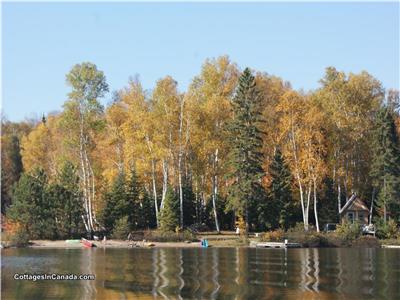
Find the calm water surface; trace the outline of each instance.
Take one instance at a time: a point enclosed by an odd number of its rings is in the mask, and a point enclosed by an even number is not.
[[[248,249],[244,248],[172,249],[163,248],[153,249],[98,249],[7,249],[2,251],[2,295],[1,299],[189,299],[375,299],[400,299],[400,249]],[[22,281],[13,279],[15,273],[24,274],[52,273],[95,274],[97,278],[93,281]]]

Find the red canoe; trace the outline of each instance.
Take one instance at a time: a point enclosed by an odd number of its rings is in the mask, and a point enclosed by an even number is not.
[[[83,238],[82,237],[81,242],[83,245],[83,246],[88,248],[93,247],[93,243]]]

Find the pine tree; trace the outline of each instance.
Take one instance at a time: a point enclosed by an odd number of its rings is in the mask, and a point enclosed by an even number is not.
[[[165,200],[164,206],[160,213],[160,217],[159,219],[160,225],[160,229],[164,231],[174,231],[179,224],[179,202],[177,196],[171,187],[168,187],[167,191],[164,202]]]
[[[378,204],[383,212],[383,219],[386,224],[387,214],[389,211],[391,216],[399,223],[400,219],[400,154],[393,113],[389,108],[385,107],[378,111],[376,118],[374,131],[373,132],[373,141],[372,148],[373,156],[370,174],[373,179],[373,184],[376,189],[378,196]]]
[[[230,170],[228,178],[231,182],[228,192],[228,204],[227,209],[231,209],[239,216],[244,217],[247,229],[249,229],[249,224],[257,223],[257,208],[263,205],[266,199],[266,195],[261,183],[261,180],[264,173],[262,167],[262,134],[259,128],[262,121],[261,108],[261,99],[257,90],[255,79],[247,67],[239,79],[239,85],[235,95],[231,102],[233,110],[233,119],[228,126],[230,149],[228,163]]]
[[[270,188],[270,199],[267,208],[267,215],[269,216],[271,228],[275,229],[279,227],[282,228],[287,229],[293,216],[293,204],[291,186],[291,174],[288,166],[285,162],[279,149],[277,149],[269,169],[272,177],[272,180]]]

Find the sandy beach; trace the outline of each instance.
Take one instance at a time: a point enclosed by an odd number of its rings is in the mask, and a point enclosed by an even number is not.
[[[96,247],[101,248],[153,248],[151,247],[160,248],[201,248],[201,242],[160,242],[138,241],[110,240],[105,241],[107,242],[99,241],[91,241]],[[83,244],[79,242],[68,243],[64,240],[32,240],[28,247],[35,248],[58,248],[69,249],[84,248]],[[235,240],[209,240],[209,247],[241,247],[246,246]]]
[[[193,248],[200,247],[200,242],[192,242],[188,243],[184,242],[144,242],[140,241],[138,242],[118,240],[109,240],[105,242],[101,241],[91,241],[96,247],[101,248],[135,248],[140,247],[140,248],[163,247],[178,247]],[[68,243],[62,240],[53,241],[49,240],[34,240],[30,243],[29,247],[34,248],[66,248],[64,249],[73,248],[85,248],[81,243]]]

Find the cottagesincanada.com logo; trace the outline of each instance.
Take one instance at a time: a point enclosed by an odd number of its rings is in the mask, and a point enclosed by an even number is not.
[[[30,274],[28,273],[24,274],[20,274],[16,273],[13,278],[16,280],[39,281],[37,280],[95,280],[95,275],[93,274],[54,274],[56,273],[50,274]]]

